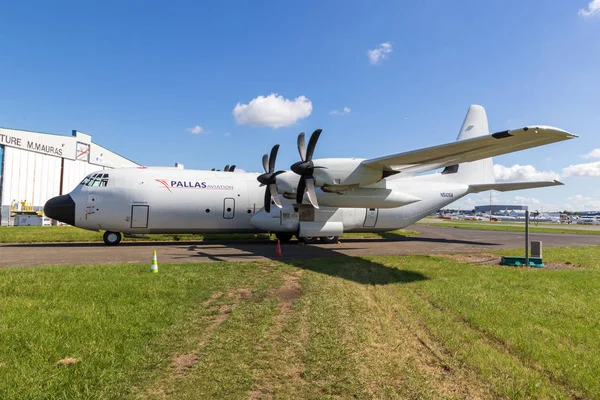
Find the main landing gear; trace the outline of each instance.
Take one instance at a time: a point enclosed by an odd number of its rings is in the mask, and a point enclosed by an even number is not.
[[[317,242],[317,240],[319,240],[324,244],[334,244],[338,242],[339,237],[337,236],[327,236],[325,237],[299,237],[298,240],[306,244],[313,244]]]
[[[103,236],[103,239],[106,245],[112,246],[117,245],[119,244],[122,238],[122,234],[118,232],[106,231]]]
[[[279,232],[281,233],[276,233],[276,238],[282,243],[289,243],[292,238],[295,235],[288,233],[283,233]]]
[[[306,244],[315,244],[319,240],[324,244],[334,244],[338,242],[339,236],[327,236],[325,237],[298,237],[298,240]],[[276,238],[282,243],[289,243],[294,235],[290,233],[279,232],[275,234]]]

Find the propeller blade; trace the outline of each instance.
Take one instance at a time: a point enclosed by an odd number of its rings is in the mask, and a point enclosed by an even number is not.
[[[229,165],[226,165],[224,169],[225,172],[228,172],[229,170]]]
[[[269,186],[267,186],[266,190],[265,188],[264,204],[264,208],[267,213],[270,213],[270,209],[271,203],[270,205],[271,200],[271,196],[269,188]]]
[[[298,186],[296,192],[296,200],[297,204],[302,204],[302,202],[304,194],[306,187],[305,180],[302,176],[299,181]]]
[[[267,186],[269,186],[268,190],[270,193],[270,197],[278,208],[282,208],[282,205],[278,196],[277,188],[276,184],[270,184]]]
[[[305,137],[305,133],[301,132],[298,137],[297,141],[299,154],[302,161],[306,161],[306,154]]]
[[[273,173],[275,169],[275,163],[279,147],[279,144],[275,144],[277,145],[274,145],[271,151],[270,156],[268,162],[269,169],[268,171],[269,173]]]
[[[232,165],[229,170],[229,172],[233,172],[235,170],[236,166],[237,165]]]
[[[312,177],[307,177],[304,179],[306,182],[306,188],[308,196],[308,198],[310,202],[313,206],[314,208],[319,209],[314,183],[314,178]]]
[[[265,173],[267,173],[269,172],[268,167],[268,155],[266,154],[264,154],[262,158],[262,162]]]
[[[308,148],[306,153],[306,157],[305,161],[309,161],[312,160],[313,153],[320,135],[322,131],[321,129],[318,129],[314,131],[309,140]]]

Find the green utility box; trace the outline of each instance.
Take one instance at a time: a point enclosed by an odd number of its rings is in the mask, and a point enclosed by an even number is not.
[[[513,266],[526,266],[526,257],[508,256],[502,256],[501,260],[500,265]],[[529,267],[542,268],[544,267],[544,265],[541,257],[529,257]]]

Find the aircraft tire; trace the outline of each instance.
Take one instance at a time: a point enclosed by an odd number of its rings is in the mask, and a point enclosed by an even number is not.
[[[293,236],[293,234],[285,233],[276,233],[276,238],[281,241],[279,242],[285,243],[289,243]]]
[[[106,245],[113,246],[117,245],[121,242],[122,237],[121,233],[118,232],[106,231],[103,236],[103,239]]]
[[[319,237],[298,237],[298,240],[306,244],[313,244],[317,242],[318,238]]]
[[[319,238],[322,243],[327,244],[334,244],[338,242],[339,236],[328,236],[324,237],[321,237]]]

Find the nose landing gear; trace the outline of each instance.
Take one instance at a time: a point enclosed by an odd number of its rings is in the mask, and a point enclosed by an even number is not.
[[[106,231],[103,236],[103,239],[106,245],[112,246],[117,245],[119,244],[122,238],[122,234],[118,232]]]

